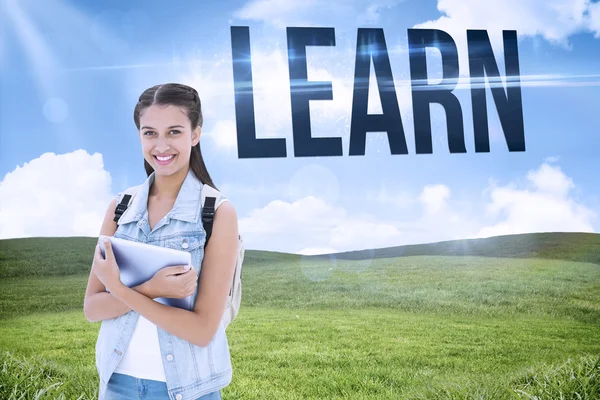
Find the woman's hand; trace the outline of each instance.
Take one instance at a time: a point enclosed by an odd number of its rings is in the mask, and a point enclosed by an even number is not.
[[[97,245],[93,261],[92,269],[94,273],[107,289],[112,292],[115,287],[121,284],[119,268],[115,259],[110,240],[105,239],[104,242],[105,254],[105,258],[102,257],[100,245]]]
[[[198,276],[194,268],[190,266],[181,265],[177,266],[166,267],[156,272],[154,276],[147,282],[152,297],[175,298],[184,298],[193,294],[197,287]]]

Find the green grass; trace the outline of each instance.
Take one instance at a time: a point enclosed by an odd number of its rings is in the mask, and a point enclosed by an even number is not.
[[[0,320],[36,313],[54,313],[78,309],[82,310],[88,275],[72,275],[68,276],[32,277],[5,278],[0,280]]]
[[[25,399],[88,399],[97,398],[97,390],[89,383],[93,382],[88,373],[84,381],[78,380],[79,376],[71,374],[66,371],[58,369],[50,363],[40,357],[32,357],[28,359],[18,358],[7,352],[0,355],[0,398],[8,400]]]
[[[600,265],[556,260],[424,256],[372,260],[368,265],[348,260],[339,260],[334,264],[316,260],[302,260],[245,265],[243,275],[243,307],[330,309],[388,308],[416,312],[428,312],[444,315],[449,314],[493,316],[511,315],[558,316],[563,318],[589,322],[600,321]],[[81,309],[88,275],[84,274],[64,276],[4,278],[0,280],[0,318],[8,318],[35,312],[53,312]]]
[[[536,370],[531,370],[520,377],[513,382],[514,390],[522,397],[530,399],[552,398],[553,399],[589,399],[600,398],[600,357],[583,357],[579,360],[569,360],[562,365],[556,366],[544,366]]]
[[[445,388],[453,388],[452,392],[496,389],[499,380],[509,389],[511,381],[540,361],[559,363],[575,354],[598,354],[600,331],[595,327],[585,323],[548,318],[498,318],[440,317],[436,315],[373,309],[328,311],[320,310],[247,308],[228,330],[235,375],[233,383],[222,392],[228,398],[416,398],[424,392],[439,393]],[[92,399],[97,384],[93,350],[99,324],[89,324],[79,311],[44,316],[32,315],[0,323],[0,347],[29,360],[29,365],[38,365],[51,371],[52,382],[69,383],[63,390],[68,398],[87,392]]]
[[[71,238],[32,238],[0,240],[0,278],[24,276],[63,276],[67,275],[89,273],[97,240],[89,237],[75,237]]]
[[[227,329],[235,375],[232,384],[223,390],[224,399],[378,398],[385,399],[600,399],[599,367],[600,353],[600,264],[576,260],[591,260],[600,247],[597,236],[564,235],[563,249],[570,240],[574,248],[585,249],[585,257],[566,251],[564,260],[555,258],[517,258],[496,250],[493,257],[435,255],[364,259],[308,257],[278,253],[247,251],[243,275],[243,307],[237,320]],[[36,244],[23,239],[0,242],[0,350],[1,356],[0,398],[34,398],[42,390],[49,390],[42,398],[95,398],[98,383],[94,360],[94,346],[100,323],[87,323],[81,310],[90,262],[83,262],[93,250],[95,239],[76,238],[79,254],[66,253],[70,239],[34,239],[50,253],[45,262]],[[543,236],[529,235],[528,243],[551,243]],[[21,258],[19,269],[7,260]],[[549,250],[537,248],[530,252],[550,254]],[[61,265],[75,273],[63,275]]]

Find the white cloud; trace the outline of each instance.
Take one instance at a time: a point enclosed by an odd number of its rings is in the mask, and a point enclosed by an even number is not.
[[[377,23],[380,15],[391,7],[403,0],[347,0],[332,2],[324,0],[251,0],[233,14],[235,18],[265,22],[280,28],[291,26],[332,26],[350,22],[359,25]]]
[[[491,201],[487,206],[487,214],[498,220],[495,224],[481,228],[477,236],[484,237],[517,233],[569,231],[584,232],[594,232],[593,222],[597,216],[595,212],[579,202],[571,193],[575,186],[572,179],[564,174],[561,169],[544,163],[536,170],[528,171],[527,178],[529,184],[522,187],[514,182],[504,186],[499,186],[492,181],[488,190]]]
[[[106,209],[111,199],[111,176],[104,168],[102,155],[98,153],[90,155],[84,150],[78,150],[71,153],[59,155],[52,153],[46,153],[7,174],[0,183],[0,238],[32,237],[39,236],[98,236]]]
[[[314,254],[318,251],[325,249],[329,252],[397,245],[402,235],[400,231],[390,223],[375,220],[371,215],[359,215],[349,216],[343,208],[333,206],[318,197],[308,196],[292,202],[277,200],[271,202],[264,207],[253,211],[249,216],[240,219],[240,232],[244,235],[248,248],[266,249],[304,254]]]
[[[450,190],[447,186],[440,184],[434,185],[426,185],[418,199],[425,205],[427,214],[434,214],[439,212],[446,207],[446,203],[450,195]]]
[[[484,2],[476,0],[438,0],[438,10],[444,15],[436,20],[426,22],[415,26],[419,28],[435,28],[466,37],[466,29],[484,29],[501,34],[502,30],[516,30],[519,36],[532,36],[539,35],[551,42],[565,45],[569,36],[579,32],[592,29],[590,25],[590,17],[586,15],[591,10],[595,12],[598,6],[587,0],[491,0]]]
[[[318,6],[320,2],[314,1],[288,1],[266,0],[255,0],[247,3],[240,9],[234,12],[234,17],[246,20],[253,20],[266,22],[270,22],[275,25],[281,27],[285,27],[287,21],[293,18],[298,18]],[[305,23],[305,17],[301,17],[301,22]]]
[[[593,224],[596,214],[572,194],[576,186],[573,180],[562,172],[559,167],[543,163],[540,167],[525,174],[526,187],[517,181],[500,186],[493,181],[483,192],[484,197],[471,197],[466,200],[456,199],[449,186],[442,184],[425,185],[413,201],[406,193],[364,192],[368,200],[378,200],[382,203],[394,202],[394,212],[385,214],[383,218],[374,216],[379,212],[376,204],[358,215],[315,195],[306,196],[292,202],[277,200],[256,209],[246,217],[240,219],[240,231],[245,235],[248,248],[264,249],[303,254],[318,254],[460,239],[522,233],[575,231],[584,232],[594,232]],[[424,206],[420,211],[411,206],[420,203]]]
[[[504,64],[502,30],[516,30],[519,38],[530,36],[540,36],[552,43],[566,47],[571,47],[568,40],[571,35],[581,32],[593,32],[598,36],[600,32],[600,8],[597,3],[592,3],[588,0],[493,0],[486,1],[473,0],[438,0],[437,8],[443,15],[437,19],[417,24],[413,28],[424,29],[439,29],[449,33],[456,43],[458,48],[461,75],[467,76],[469,71],[466,38],[466,29],[487,29],[500,69],[500,75],[504,74],[502,69]]]
[[[288,202],[280,200],[271,201],[268,205],[263,208],[253,210],[248,218],[243,218],[239,224],[244,227],[244,232],[251,232],[259,234],[268,234],[287,231],[292,234],[296,227],[302,226],[316,234],[324,232],[326,233],[346,218],[346,211],[340,208],[333,207],[318,197],[312,196],[308,196],[292,202]]]
[[[431,185],[424,188],[420,201],[433,212],[424,212],[419,215],[407,207],[418,200],[411,200],[407,194],[364,192],[370,200],[378,199],[389,203],[395,201],[394,205],[401,212],[395,212],[382,219],[375,216],[379,210],[376,202],[369,202],[370,207],[359,213],[350,213],[342,207],[332,205],[332,203],[316,195],[309,195],[290,202],[280,200],[272,201],[264,207],[257,208],[247,217],[240,219],[240,230],[245,237],[248,248],[264,249],[303,254],[318,254],[377,248],[446,240],[468,236],[478,228],[468,217],[462,216],[445,203],[449,196],[449,189],[442,185]]]
[[[588,22],[590,30],[595,32],[595,37],[598,38],[600,37],[600,3],[596,2],[596,3],[589,4],[588,12]]]
[[[206,136],[215,142],[218,147],[227,149],[236,148],[237,146],[237,134],[235,121],[229,120],[218,120],[212,130],[207,133]]]
[[[529,171],[526,178],[534,185],[538,192],[563,198],[567,196],[569,191],[574,187],[573,180],[565,175],[559,167],[553,167],[547,164],[542,164],[539,169],[535,170]]]

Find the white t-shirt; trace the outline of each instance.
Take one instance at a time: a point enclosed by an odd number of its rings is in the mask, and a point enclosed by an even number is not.
[[[131,376],[142,379],[147,379],[166,382],[166,379],[159,345],[158,334],[156,325],[141,315],[140,315],[136,324],[131,340],[127,349],[114,372]],[[215,211],[223,201],[229,201],[222,195],[215,207]]]
[[[115,373],[125,374],[142,379],[148,379],[166,382],[160,350],[156,325],[140,315],[136,324],[131,340],[127,349],[117,367]]]

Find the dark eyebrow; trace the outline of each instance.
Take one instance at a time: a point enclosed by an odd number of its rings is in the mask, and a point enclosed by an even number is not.
[[[184,129],[184,127],[180,125],[173,125],[175,126],[170,126],[166,129],[178,128],[180,128]],[[153,128],[148,126],[144,126],[140,129],[155,129]]]

